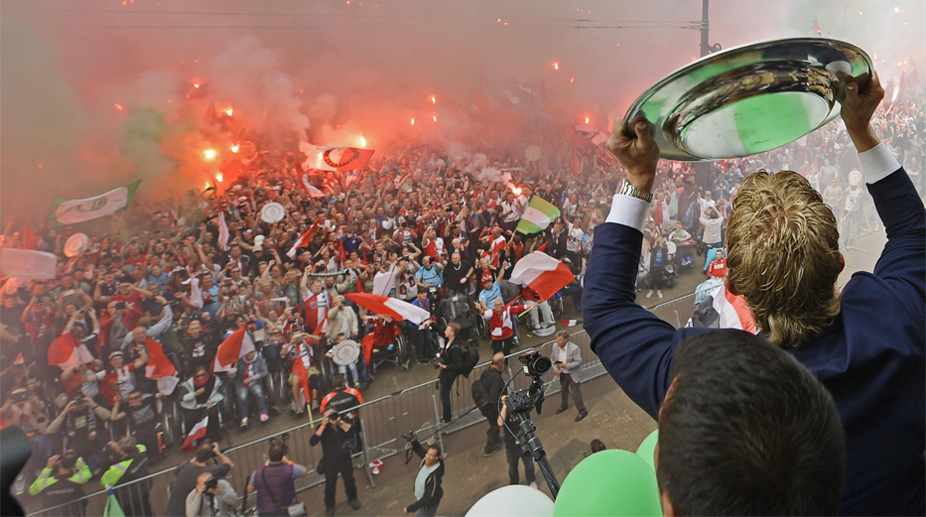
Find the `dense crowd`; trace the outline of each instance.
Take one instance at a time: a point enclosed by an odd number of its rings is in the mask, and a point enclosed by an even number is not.
[[[578,281],[564,292],[572,295],[572,310],[581,312],[581,285],[596,226],[605,222],[612,196],[626,173],[617,163],[575,135],[547,128],[537,133],[546,157],[535,162],[521,157],[521,150],[479,153],[422,145],[377,153],[364,171],[334,172],[304,169],[294,140],[259,146],[253,159],[225,181],[148,204],[136,203],[122,219],[69,226],[42,225],[34,247],[59,255],[56,278],[24,283],[11,278],[3,287],[2,356],[0,427],[21,426],[37,453],[20,480],[44,507],[67,502],[73,493],[51,497],[47,491],[49,475],[78,476],[80,485],[139,452],[155,461],[167,445],[164,426],[181,424],[161,417],[177,405],[184,434],[209,415],[205,439],[217,439],[230,427],[246,427],[287,408],[295,415],[318,406],[337,372],[346,376],[347,385],[363,391],[382,361],[440,363],[442,383],[449,386],[464,359],[445,348],[458,337],[477,341],[492,334],[493,352],[510,352],[508,303],[518,295],[506,281],[520,258],[539,249],[568,264]],[[641,279],[649,297],[671,287],[671,273],[705,255],[705,273],[722,278],[724,233],[731,200],[749,171],[791,169],[806,177],[832,207],[845,232],[858,227],[871,212],[862,190],[849,179],[858,162],[844,127],[835,122],[788,146],[762,155],[701,165],[661,162],[644,242]],[[918,188],[922,189],[924,113],[903,97],[893,106],[881,109],[873,123],[889,141]],[[345,294],[382,293],[432,312],[432,321],[416,325],[379,316],[352,303]],[[514,230],[533,195],[558,207],[562,215],[541,234],[523,235]],[[213,372],[218,345],[243,327],[256,348],[226,373]],[[50,363],[49,348],[60,338],[89,351],[65,368]],[[539,335],[551,334],[558,323],[544,301],[532,312],[528,328]],[[72,258],[63,256],[65,240],[78,231],[90,234],[86,247]],[[24,247],[28,233],[8,225],[3,234],[4,247]],[[352,362],[334,364],[335,348],[346,342],[362,350]],[[280,203],[286,214],[271,224],[261,217],[267,203]],[[177,371],[175,383],[151,374],[166,358]],[[443,418],[450,419],[448,386]]]

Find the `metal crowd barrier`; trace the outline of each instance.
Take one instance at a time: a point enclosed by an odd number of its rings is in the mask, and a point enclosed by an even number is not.
[[[434,432],[434,438],[441,441],[442,435],[464,430],[486,420],[475,408],[471,395],[471,386],[492,363],[488,361],[477,365],[467,378],[459,376],[450,394],[455,420],[444,428],[440,422],[441,408],[436,379],[363,404],[359,408],[363,447],[354,457],[354,467],[364,469],[373,487],[376,479],[370,474],[369,463],[403,453],[408,446],[401,434],[412,429],[423,437]],[[300,492],[324,483],[324,477],[316,474],[315,470],[322,456],[321,447],[310,447],[309,441],[321,419],[299,425],[282,432],[233,447],[224,452],[236,465],[227,478],[239,496],[239,506],[244,495],[248,477],[265,462],[270,439],[285,439],[289,449],[288,458],[310,470],[307,476],[296,480],[296,491]],[[147,497],[155,515],[164,515],[168,500],[168,486],[174,479],[175,466],[119,487],[121,501],[127,505],[138,504]],[[30,512],[30,516],[102,515],[107,497],[107,491],[97,491],[69,504]],[[570,340],[579,346],[583,360],[581,375],[582,383],[606,374],[602,363],[590,348],[590,339],[585,330],[571,334]],[[532,348],[520,349],[508,356],[508,379],[522,367],[516,356],[535,349],[549,357],[556,343],[552,340]],[[655,307],[672,318],[679,320],[690,302],[680,298]],[[521,372],[509,385],[510,391],[527,388],[531,379]],[[551,380],[544,385],[547,396],[560,392],[559,381]],[[248,497],[248,508],[256,504],[256,495]],[[83,512],[75,511],[75,505],[84,506]]]

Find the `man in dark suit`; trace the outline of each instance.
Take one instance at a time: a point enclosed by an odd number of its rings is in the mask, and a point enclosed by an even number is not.
[[[863,173],[889,239],[872,273],[856,272],[839,294],[835,282],[845,263],[839,251],[835,216],[805,179],[792,172],[751,174],[736,194],[728,221],[726,289],[731,293],[744,295],[757,326],[772,343],[789,351],[824,383],[836,402],[846,433],[846,483],[838,513],[876,515],[924,515],[926,511],[926,466],[923,455],[926,444],[924,337],[926,322],[926,211],[907,175],[870,127],[870,119],[885,94],[875,74],[862,92],[855,83],[848,83],[841,116],[858,153]],[[709,329],[677,329],[635,304],[634,284],[659,153],[645,121],[635,118],[631,135],[617,127],[607,145],[628,170],[627,179],[613,202],[606,224],[598,225],[587,274],[583,301],[585,325],[594,349],[610,373],[630,398],[656,419],[672,379],[674,349],[681,341]]]

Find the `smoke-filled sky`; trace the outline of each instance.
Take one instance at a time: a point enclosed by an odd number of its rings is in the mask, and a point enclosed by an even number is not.
[[[207,104],[277,133],[297,132],[316,145],[358,145],[361,133],[371,147],[441,138],[472,129],[466,121],[473,108],[472,90],[481,90],[479,70],[489,79],[488,94],[497,96],[516,89],[511,76],[537,90],[541,81],[552,99],[570,117],[606,130],[649,85],[699,55],[699,31],[679,27],[696,26],[701,17],[701,0],[655,0],[647,2],[612,0],[465,0],[261,1],[221,0],[3,0],[0,11],[0,216],[45,217],[53,198],[87,197],[142,178],[139,194],[189,188],[204,166],[199,153],[228,137],[199,131]],[[710,42],[729,47],[765,39],[809,35],[817,19],[825,36],[851,41],[873,55],[883,82],[898,80],[908,58],[926,64],[926,4],[921,0],[712,0]]]

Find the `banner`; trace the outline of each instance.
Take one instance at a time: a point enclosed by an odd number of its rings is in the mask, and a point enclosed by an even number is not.
[[[51,221],[64,225],[75,224],[112,214],[127,208],[141,180],[139,180],[131,184],[123,186],[95,197],[75,200],[56,200],[52,213]]]

